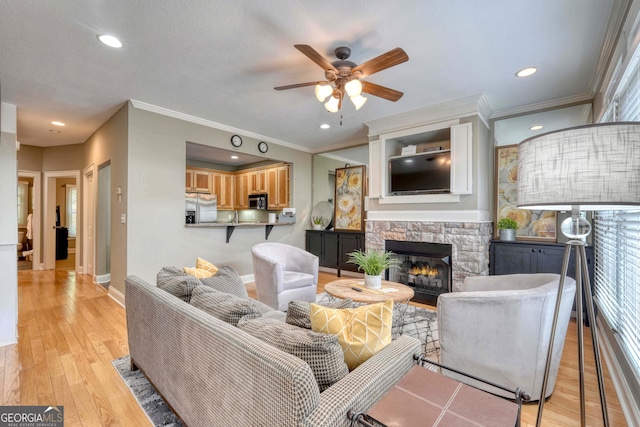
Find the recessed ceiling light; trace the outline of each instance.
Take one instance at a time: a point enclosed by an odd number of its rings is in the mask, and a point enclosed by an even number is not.
[[[99,41],[100,41],[104,44],[110,47],[117,48],[122,48],[123,44],[119,39],[114,36],[108,35],[98,35],[97,37]]]
[[[539,130],[543,128],[543,126],[541,125],[533,125],[535,126],[531,126],[529,129],[533,131]]]
[[[232,155],[231,158],[231,159],[235,159],[233,160],[240,158],[236,155]]]
[[[56,129],[50,129],[49,131],[54,134],[58,134],[62,132],[61,131]]]
[[[50,123],[56,126],[65,126],[65,123],[58,121],[53,121]]]
[[[533,74],[537,71],[537,68],[533,67],[527,67],[529,68],[525,68],[519,71],[515,74],[518,77],[527,77]]]
[[[330,125],[325,123],[323,124],[321,124],[320,127],[322,129],[329,129],[330,127]]]

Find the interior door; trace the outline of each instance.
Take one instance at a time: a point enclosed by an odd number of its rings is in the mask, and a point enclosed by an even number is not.
[[[45,197],[46,201],[45,210],[45,221],[44,244],[44,270],[55,269],[56,230],[56,186],[57,178],[49,176],[45,178]]]

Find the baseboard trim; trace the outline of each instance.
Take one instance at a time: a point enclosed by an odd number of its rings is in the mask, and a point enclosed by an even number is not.
[[[362,279],[365,276],[361,273],[359,273],[345,270],[341,270],[340,273],[341,276],[346,276],[358,278]],[[319,271],[331,274],[337,275],[338,273],[337,269],[333,268],[319,266]]]
[[[106,283],[110,281],[110,273],[102,275],[96,275],[95,278],[95,283],[101,284],[102,283]]]
[[[640,408],[635,400],[620,366],[615,355],[612,347],[600,318],[598,315],[597,322],[597,330],[602,357],[608,368],[609,373],[623,413],[626,421],[628,425],[640,425]]]
[[[108,293],[109,297],[110,297],[117,303],[124,308],[126,308],[125,303],[125,297],[123,293],[119,291],[113,286],[109,286]]]

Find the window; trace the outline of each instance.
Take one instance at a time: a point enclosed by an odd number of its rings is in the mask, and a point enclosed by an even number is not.
[[[18,183],[17,204],[18,226],[24,227],[27,223],[27,218],[29,211],[29,183],[25,181],[21,181]]]
[[[640,376],[640,266],[637,261],[640,257],[640,211],[623,212],[607,211],[595,212],[594,221],[595,227],[595,295],[598,301],[598,306],[612,328],[617,334],[631,364]]]
[[[77,189],[75,185],[66,185],[66,223],[68,230],[68,237],[76,237],[76,233],[77,201]]]
[[[595,265],[595,293],[601,313],[616,334],[627,360],[638,376],[640,376],[640,268],[637,263],[640,258],[640,210],[635,211],[597,211],[594,216]],[[613,100],[604,115],[601,121],[640,121],[640,50],[636,50]]]

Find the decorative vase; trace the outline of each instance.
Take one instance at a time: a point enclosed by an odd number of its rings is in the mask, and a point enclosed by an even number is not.
[[[322,224],[313,224],[313,229],[316,230],[322,230]]]
[[[516,230],[514,229],[499,229],[499,239],[502,241],[515,241],[516,239]]]
[[[382,285],[382,279],[381,275],[371,275],[365,274],[364,277],[364,284],[366,288],[371,289],[380,289]]]

